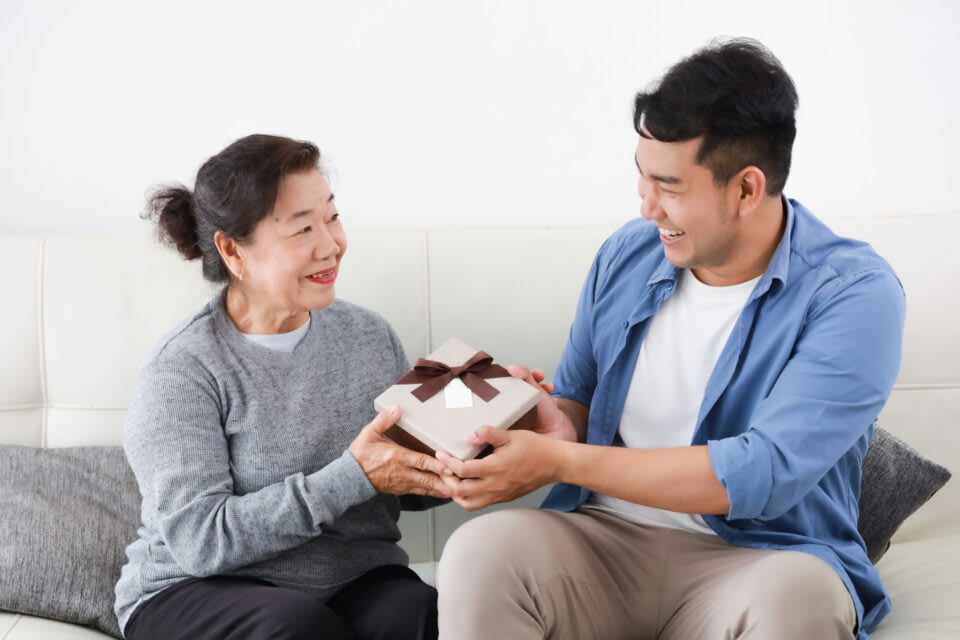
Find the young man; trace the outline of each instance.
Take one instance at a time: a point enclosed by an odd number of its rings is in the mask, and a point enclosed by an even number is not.
[[[477,518],[459,529],[447,544],[438,571],[441,638],[652,638],[863,639],[891,607],[857,530],[861,462],[877,418],[898,372],[905,302],[901,285],[889,265],[864,243],[837,237],[802,205],[783,196],[795,133],[796,89],[777,59],[757,42],[738,40],[710,46],[673,66],[654,90],[636,97],[634,125],[640,136],[636,153],[643,218],[629,222],[603,244],[588,275],[550,397],[543,393],[536,432],[478,431],[474,441],[494,444],[496,452],[482,460],[463,462],[437,454],[462,481],[450,483],[460,504],[469,510],[510,499],[557,481],[543,508],[507,510]],[[517,368],[511,372],[536,384],[542,377]]]

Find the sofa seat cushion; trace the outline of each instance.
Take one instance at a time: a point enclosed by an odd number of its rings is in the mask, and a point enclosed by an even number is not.
[[[876,567],[893,603],[893,609],[871,636],[871,640],[915,640],[939,638],[960,638],[960,582],[960,556],[955,552],[960,546],[960,535],[954,535],[893,544]]]
[[[106,640],[111,637],[99,631],[89,628],[42,618],[16,614],[0,614],[0,637],[4,640]],[[1,635],[5,630],[8,635]]]

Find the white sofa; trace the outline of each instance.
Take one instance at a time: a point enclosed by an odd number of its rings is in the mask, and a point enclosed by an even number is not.
[[[119,444],[124,413],[140,362],[156,339],[205,302],[214,290],[202,280],[198,263],[186,263],[146,232],[139,234],[98,234],[59,236],[0,236],[0,444],[52,447]],[[577,295],[594,252],[613,228],[588,227],[415,231],[347,231],[350,244],[338,285],[339,296],[381,312],[395,326],[412,361],[452,335],[493,354],[498,362],[537,365],[552,374],[564,342]],[[899,217],[861,216],[826,220],[837,232],[870,241],[894,266],[906,287],[908,306],[903,364],[896,388],[880,418],[881,424],[933,460],[956,470],[960,441],[960,288],[955,281],[960,265],[955,239],[960,237],[960,212],[940,215]],[[903,525],[878,566],[895,607],[872,637],[878,639],[960,638],[960,499],[960,482],[952,481]],[[403,514],[404,544],[418,570],[429,578],[449,534],[469,516],[452,504],[429,513]],[[0,611],[0,640],[105,638],[99,631]],[[542,491],[519,502],[537,504]]]

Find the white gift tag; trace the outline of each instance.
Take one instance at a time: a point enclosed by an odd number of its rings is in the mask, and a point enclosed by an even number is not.
[[[472,399],[473,394],[460,378],[455,378],[444,387],[444,392],[445,406],[447,409],[460,408],[469,408],[473,406]]]

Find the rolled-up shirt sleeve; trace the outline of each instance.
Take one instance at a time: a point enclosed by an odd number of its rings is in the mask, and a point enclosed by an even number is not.
[[[774,520],[798,504],[871,426],[884,405],[899,371],[906,300],[900,283],[891,272],[880,269],[870,269],[831,281],[816,295],[791,356],[767,397],[759,403],[744,434],[707,442],[713,471],[729,495],[728,519]]]

